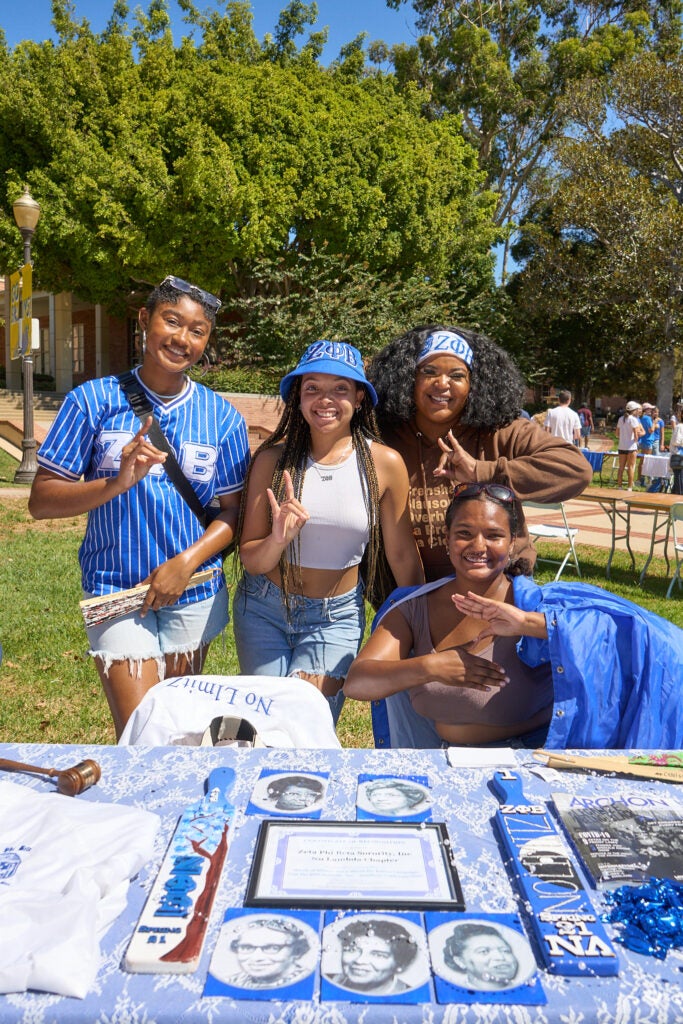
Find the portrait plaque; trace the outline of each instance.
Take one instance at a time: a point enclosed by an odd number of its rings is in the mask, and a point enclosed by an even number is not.
[[[373,908],[464,910],[465,906],[446,827],[443,823],[364,822],[265,820],[260,825],[244,906],[272,906],[354,909]]]

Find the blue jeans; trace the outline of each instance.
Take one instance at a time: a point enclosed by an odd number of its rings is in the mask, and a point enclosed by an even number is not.
[[[407,691],[401,691],[386,698],[387,711],[390,734],[390,745],[394,748],[400,747],[422,749],[431,749],[446,748],[452,745],[440,737],[432,720],[417,713],[413,708]],[[534,749],[544,745],[550,725],[544,725],[524,735],[475,745],[483,747],[506,747]]]
[[[251,575],[245,572],[237,587],[233,604],[233,626],[241,674],[248,675],[291,676],[301,672],[340,679],[340,690],[334,695],[326,695],[336,725],[344,700],[341,686],[351,663],[358,652],[365,629],[365,612],[362,583],[350,592],[330,598],[316,599],[290,594],[290,612],[288,620],[281,590],[264,575]]]

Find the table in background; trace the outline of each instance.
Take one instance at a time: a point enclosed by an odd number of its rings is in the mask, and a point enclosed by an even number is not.
[[[649,551],[639,577],[639,584],[643,581],[657,545],[663,545],[663,556],[669,573],[668,542],[671,525],[671,507],[682,499],[680,495],[658,492],[629,492],[621,489],[601,487],[588,487],[580,494],[573,497],[571,501],[580,501],[599,505],[609,518],[611,527],[611,545],[605,571],[608,579],[617,541],[625,540],[634,570],[637,563],[630,545],[631,522],[634,515],[648,514],[652,520],[652,526]],[[623,523],[623,533],[617,533],[618,523]]]
[[[87,1024],[117,1022],[133,1024],[241,1024],[252,1020],[278,1024],[445,1024],[484,1021],[488,1024],[514,1024],[531,1019],[550,1024],[584,1021],[617,1024],[635,1020],[671,1024],[683,1020],[683,951],[671,951],[664,962],[617,947],[621,973],[617,978],[555,977],[539,972],[549,1003],[539,1008],[485,1004],[370,1005],[339,1003],[272,1003],[201,997],[209,963],[225,908],[242,906],[260,818],[242,813],[261,769],[330,771],[330,783],[323,818],[354,821],[357,777],[360,772],[427,775],[435,802],[433,819],[446,822],[468,911],[507,913],[519,910],[491,820],[499,805],[488,786],[492,769],[450,768],[442,750],[306,750],[167,747],[159,748],[37,745],[0,745],[0,757],[59,768],[69,767],[88,756],[102,765],[102,781],[75,799],[129,804],[156,812],[163,819],[157,860],[130,885],[127,909],[109,930],[102,943],[103,958],[94,990],[84,1001],[33,992],[0,996],[0,1024]],[[236,813],[226,864],[211,917],[205,949],[197,972],[189,975],[145,975],[124,973],[119,966],[145,898],[145,888],[157,869],[181,811],[200,797],[211,769],[228,765],[237,772],[233,795]],[[629,791],[652,797],[661,792],[663,783],[563,771],[551,784],[530,772],[531,752],[516,753],[526,796],[533,801],[549,801],[551,790],[589,795],[593,798]],[[49,790],[52,783],[35,776],[2,775],[41,792]],[[599,910],[601,893],[591,892]]]
[[[667,453],[656,455],[644,455],[641,467],[641,473],[643,477],[649,477],[653,479],[668,479],[671,473],[670,464],[670,455]]]
[[[668,479],[671,473],[669,452],[658,455],[648,455],[638,452],[636,459],[636,466],[633,478],[649,477],[653,479]],[[617,480],[619,451],[611,450],[603,453],[593,452],[587,453],[584,449],[583,454],[590,460],[595,472],[599,472],[601,486],[605,484],[603,474],[606,460],[610,460],[610,471],[607,486],[612,487]],[[601,459],[599,465],[595,458],[597,454]]]
[[[601,481],[602,483],[602,469],[605,455],[608,454],[600,451],[595,451],[588,448],[580,448],[581,452],[591,465],[594,473],[599,473]]]
[[[612,487],[617,480],[618,464],[619,454],[617,450],[612,450],[602,453],[603,458],[600,470],[600,485],[604,487],[605,483],[603,474],[605,466],[609,459],[609,477],[607,483],[607,487]],[[636,466],[637,473],[638,459],[642,459],[641,453],[637,453]]]

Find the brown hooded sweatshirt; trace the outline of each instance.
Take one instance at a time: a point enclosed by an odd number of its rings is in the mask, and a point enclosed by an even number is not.
[[[545,432],[535,421],[520,418],[493,432],[465,426],[455,426],[453,433],[460,445],[477,460],[475,481],[501,483],[510,487],[521,501],[555,502],[567,500],[582,492],[592,481],[592,467],[580,450],[561,439]],[[452,566],[447,555],[444,516],[452,495],[453,485],[450,479],[432,476],[442,454],[438,445],[419,433],[412,421],[393,427],[385,427],[382,432],[385,443],[399,452],[405,460],[410,478],[410,501],[413,526],[428,582],[452,573]],[[521,533],[515,546],[514,556],[527,558],[533,565],[536,554],[521,515]]]

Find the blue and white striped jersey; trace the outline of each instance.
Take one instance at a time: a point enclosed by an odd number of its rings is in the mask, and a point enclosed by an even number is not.
[[[202,535],[204,529],[171,482],[163,466],[155,466],[134,488],[89,512],[85,536],[79,552],[83,590],[98,596],[135,586],[164,561],[186,549]],[[154,413],[183,470],[205,508],[214,497],[241,491],[250,455],[245,420],[230,403],[206,387],[189,380],[183,392],[168,403],[162,403],[146,388]],[[66,478],[90,480],[118,474],[122,449],[141,427],[115,375],[86,382],[68,393],[36,457],[39,465]],[[177,603],[192,603],[207,598],[224,586],[219,572],[214,579],[184,592]],[[200,568],[221,567],[220,552]]]

